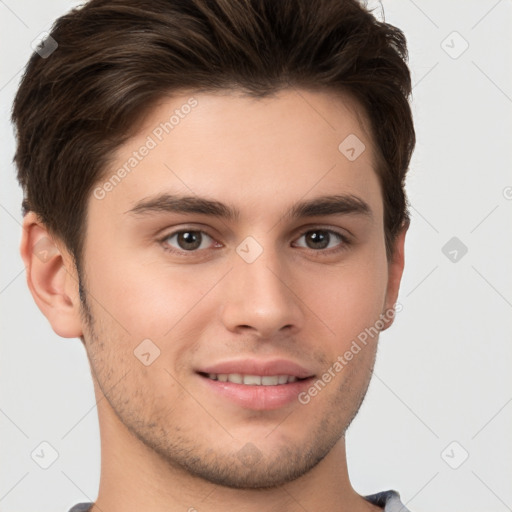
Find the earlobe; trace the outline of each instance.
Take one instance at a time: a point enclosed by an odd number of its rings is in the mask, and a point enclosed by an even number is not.
[[[388,263],[388,282],[384,310],[382,313],[385,324],[383,331],[391,326],[394,320],[396,313],[394,307],[398,298],[399,290],[404,268],[405,260],[404,250],[406,234],[410,223],[406,222],[395,238],[392,255]]]
[[[80,313],[80,302],[78,290],[78,281],[73,260],[62,244],[57,243],[43,224],[33,212],[29,212],[24,218],[22,239],[20,248],[20,252],[25,265],[27,282],[28,286],[35,301],[39,308],[49,321],[54,331],[59,335],[67,338],[78,337],[82,336],[82,325]]]

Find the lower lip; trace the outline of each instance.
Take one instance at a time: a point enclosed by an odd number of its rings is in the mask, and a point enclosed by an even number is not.
[[[210,389],[231,401],[244,408],[256,410],[272,410],[280,408],[293,402],[294,401],[298,402],[298,395],[303,391],[310,386],[313,377],[308,378],[303,380],[285,384],[271,386],[238,384],[229,382],[223,382],[199,375],[200,377]]]

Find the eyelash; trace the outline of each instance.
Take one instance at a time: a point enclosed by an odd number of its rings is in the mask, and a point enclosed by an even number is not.
[[[318,232],[328,233],[340,239],[341,243],[337,248],[323,249],[313,249],[305,247],[300,247],[314,253],[319,256],[330,256],[347,250],[351,243],[347,236],[335,230],[320,227],[318,228],[311,228],[301,233],[300,238],[309,233]],[[190,232],[203,234],[215,241],[215,239],[205,231],[200,229],[181,229],[170,233],[159,240],[164,250],[165,251],[180,256],[187,257],[188,254],[196,254],[207,249],[197,249],[188,251],[184,250],[180,250],[170,247],[166,242],[171,238],[182,233]]]

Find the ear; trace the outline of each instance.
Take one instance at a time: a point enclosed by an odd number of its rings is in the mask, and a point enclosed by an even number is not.
[[[82,336],[82,324],[80,312],[80,301],[78,287],[78,277],[73,259],[62,243],[51,236],[45,226],[33,212],[29,212],[24,218],[22,238],[20,252],[25,265],[26,271],[27,284],[34,299],[39,308],[49,321],[54,331],[60,336],[70,338]]]
[[[391,326],[395,317],[395,312],[399,311],[398,307],[395,311],[395,306],[397,300],[405,262],[404,254],[405,238],[409,225],[408,220],[403,226],[397,235],[393,244],[393,248],[392,254],[388,263],[388,281],[384,309],[382,314],[385,325],[382,330],[385,330]]]

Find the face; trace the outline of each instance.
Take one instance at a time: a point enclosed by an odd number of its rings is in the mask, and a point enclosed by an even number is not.
[[[252,99],[234,92],[213,94],[183,94],[161,102],[146,118],[140,131],[116,153],[115,159],[89,200],[82,278],[90,318],[82,328],[94,378],[122,425],[164,461],[212,482],[240,489],[279,485],[301,475],[319,463],[340,440],[362,402],[371,375],[378,336],[362,335],[377,324],[396,299],[388,289],[389,271],[384,239],[382,195],[375,169],[372,143],[350,101],[327,93],[288,90],[266,99]]]

